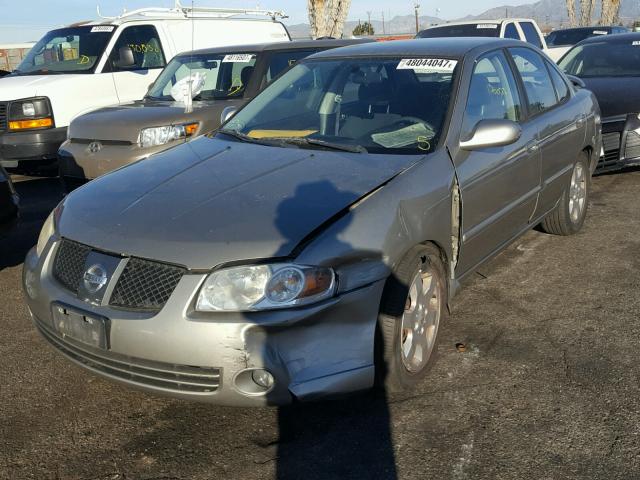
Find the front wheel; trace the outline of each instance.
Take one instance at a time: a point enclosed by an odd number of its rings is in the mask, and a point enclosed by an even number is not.
[[[379,318],[379,332],[377,340],[377,361],[376,370],[378,384],[391,391],[401,391],[412,387],[422,379],[435,363],[439,328],[446,314],[447,296],[446,276],[440,253],[434,245],[414,247],[403,259],[388,280],[384,290]]]
[[[591,177],[587,155],[583,153],[573,167],[572,174],[568,184],[557,207],[545,217],[541,223],[542,228],[547,233],[566,236],[577,233],[581,228],[585,220],[587,211],[589,198]]]

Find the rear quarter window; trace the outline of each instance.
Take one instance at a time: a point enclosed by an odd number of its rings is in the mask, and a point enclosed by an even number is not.
[[[527,42],[539,48],[543,47],[541,39],[539,34],[533,23],[529,22],[520,22],[520,26],[522,29],[525,36]]]

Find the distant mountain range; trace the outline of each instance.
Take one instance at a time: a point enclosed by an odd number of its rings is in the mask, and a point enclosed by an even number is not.
[[[456,20],[469,20],[492,19],[511,17],[533,18],[542,26],[559,27],[567,24],[568,20],[566,8],[566,0],[541,0],[534,3],[517,6],[503,6],[490,9],[479,15],[470,15]],[[415,32],[415,18],[412,14],[403,16],[397,16],[385,22],[384,33],[382,21],[377,19],[371,21],[376,34],[406,34]],[[622,19],[626,24],[640,17],[640,3],[636,0],[623,0],[620,15]],[[297,38],[309,38],[309,24],[296,24],[287,26],[292,37]],[[432,25],[446,23],[447,20],[429,16],[419,16],[420,30]],[[347,37],[357,25],[358,21],[347,21],[345,25],[344,33]],[[599,9],[594,14],[594,24],[599,16]],[[576,0],[577,9],[578,11],[578,0]]]

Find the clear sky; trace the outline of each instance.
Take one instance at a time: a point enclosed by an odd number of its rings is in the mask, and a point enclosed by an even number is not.
[[[36,40],[46,31],[54,27],[96,17],[96,4],[100,5],[102,13],[106,15],[114,15],[120,13],[125,6],[128,10],[148,6],[174,6],[174,0],[0,0],[0,43],[18,42]],[[506,4],[512,5],[530,3],[535,0],[418,0],[421,5],[420,11],[422,15],[436,16],[437,9],[441,18],[452,19],[467,15],[480,13],[489,8]],[[195,0],[195,5],[210,6],[252,8],[258,4],[261,8],[281,9],[291,16],[285,23],[307,23],[306,0]],[[399,15],[412,14],[414,2],[410,0],[352,0],[349,19],[367,19],[367,11],[372,11],[372,18],[380,19],[382,10],[387,18]],[[192,0],[182,0],[184,4],[190,4]]]

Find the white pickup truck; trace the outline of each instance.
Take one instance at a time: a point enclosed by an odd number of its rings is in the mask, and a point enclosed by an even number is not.
[[[77,116],[102,107],[141,99],[164,67],[176,54],[193,49],[291,40],[284,25],[275,19],[283,13],[260,10],[249,10],[183,7],[177,0],[174,8],[147,8],[128,12],[117,17],[102,17],[96,21],[73,25],[48,32],[29,52],[14,72],[0,79],[0,165],[25,171],[34,170],[43,165],[50,165],[56,163],[58,147],[66,140],[68,124]]]
[[[431,27],[421,31],[417,34],[416,38],[459,37],[486,37],[514,39],[524,41],[534,45],[547,53],[547,46],[541,30],[535,21],[531,19],[517,18],[504,18],[506,19],[488,20],[478,20],[463,22],[453,22]]]

